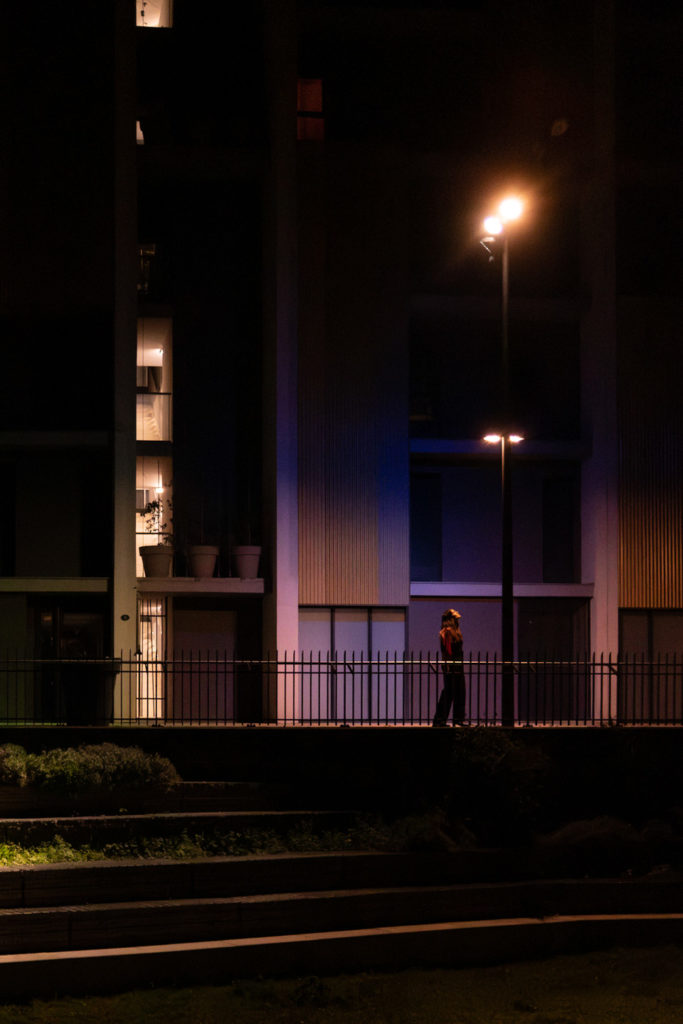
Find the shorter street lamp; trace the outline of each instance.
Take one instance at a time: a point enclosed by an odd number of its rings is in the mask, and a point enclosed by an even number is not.
[[[502,535],[501,611],[502,623],[502,705],[501,710],[502,724],[512,726],[515,720],[514,705],[514,614],[513,591],[513,548],[511,463],[512,445],[524,440],[520,434],[510,432],[509,355],[508,329],[509,315],[509,250],[507,225],[521,217],[524,208],[522,200],[515,196],[508,196],[500,202],[496,214],[485,219],[483,225],[486,235],[481,239],[481,243],[488,253],[490,261],[494,259],[493,245],[499,237],[502,242],[501,282],[502,286],[501,326],[501,367],[503,432],[486,434],[484,441],[490,444],[499,444],[501,453]]]
[[[499,444],[501,456],[501,488],[502,570],[501,574],[502,668],[502,699],[501,716],[503,725],[513,725],[515,720],[514,707],[514,607],[513,584],[513,536],[512,513],[511,460],[511,446],[519,443],[524,440],[520,434],[507,434],[489,433],[482,439],[490,445]]]

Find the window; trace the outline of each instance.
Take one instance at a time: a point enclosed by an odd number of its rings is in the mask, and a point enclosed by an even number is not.
[[[629,723],[640,722],[680,723],[683,712],[683,611],[679,609],[621,609],[619,615],[621,662],[618,675],[617,719]]]
[[[336,722],[369,721],[392,722],[403,718],[404,684],[402,666],[394,667],[394,657],[402,658],[405,648],[405,611],[401,608],[310,607],[300,609],[299,626],[299,639],[303,662],[295,702],[300,707],[303,719]],[[327,659],[331,653],[337,663],[332,665]],[[310,656],[310,667],[305,663]]]
[[[144,577],[144,570],[139,550],[140,547],[172,541],[173,523],[172,458],[168,457],[137,456],[136,465],[136,577]]]
[[[167,598],[149,595],[140,598],[138,614],[138,641],[140,658],[137,670],[137,701],[136,710],[138,719],[163,719],[165,714],[166,676],[164,661],[167,655]]]
[[[136,436],[138,441],[172,442],[172,323],[170,318],[140,318],[138,322],[137,361]]]
[[[173,0],[136,0],[136,26],[144,28],[168,28],[172,26],[173,20]]]
[[[306,607],[300,609],[299,628],[300,649],[306,654],[311,653],[346,652],[366,656],[370,652],[375,656],[383,656],[388,652],[392,658],[396,652],[401,657],[405,648],[405,613],[403,609],[378,608],[320,607]]]
[[[683,653],[683,610],[622,609],[620,613],[620,650],[623,654],[657,658],[675,654],[679,656]]]
[[[576,581],[578,577],[577,537],[579,516],[577,495],[578,485],[578,474],[571,476],[562,476],[544,479],[542,483],[542,559],[543,581],[547,583],[570,583]]]
[[[436,581],[442,579],[442,505],[441,476],[437,473],[414,473],[411,477],[410,508],[410,535],[411,581]]]
[[[302,140],[320,141],[324,139],[324,121],[321,79],[299,78],[297,86],[297,139]]]

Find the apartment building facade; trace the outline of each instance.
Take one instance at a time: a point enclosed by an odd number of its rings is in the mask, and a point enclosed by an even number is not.
[[[467,649],[492,653],[500,649],[500,457],[481,440],[500,420],[501,266],[480,244],[482,218],[510,187],[525,197],[525,213],[510,239],[510,388],[515,426],[523,436],[512,461],[516,655],[683,649],[683,428],[675,382],[680,363],[676,302],[681,269],[665,213],[680,210],[680,136],[667,119],[675,77],[667,57],[681,31],[681,19],[597,0],[580,4],[569,26],[553,12],[511,11],[503,4],[263,3],[239,7],[166,0],[110,1],[67,23],[57,6],[39,3],[31,23],[18,10],[5,15],[12,97],[4,209],[8,242],[3,257],[5,347],[0,448],[6,483],[0,508],[0,646],[47,657],[136,651],[149,660],[200,649],[255,659],[273,651],[433,651],[443,607],[461,611]],[[139,549],[157,543],[174,551],[168,575],[145,573]],[[216,569],[200,576],[189,561],[194,544],[217,547]],[[243,544],[260,548],[259,569],[240,574],[233,555]]]

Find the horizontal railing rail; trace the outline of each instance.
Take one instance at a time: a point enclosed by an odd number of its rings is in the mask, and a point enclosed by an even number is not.
[[[452,689],[454,674],[464,692],[464,713],[457,711],[459,725],[495,726],[502,724],[502,688],[510,673],[497,656],[470,655],[461,662],[445,663],[438,654],[293,653],[250,659],[209,652],[181,651],[162,659],[130,654],[114,658],[34,658],[15,654],[0,656],[0,723],[11,725],[118,725],[431,726],[445,681]],[[683,655],[641,656],[587,655],[582,658],[526,658],[512,662],[514,686],[514,725],[525,726],[683,725]]]

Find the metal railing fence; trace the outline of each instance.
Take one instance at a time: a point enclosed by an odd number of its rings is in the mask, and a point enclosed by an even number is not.
[[[164,660],[149,660],[135,654],[112,659],[39,659],[6,655],[0,658],[0,723],[8,725],[199,725],[222,726],[255,725],[300,726],[426,726],[432,723],[443,682],[443,661],[435,654],[388,655],[298,653],[255,659],[236,658],[219,653],[181,651]],[[650,659],[642,656],[587,655],[576,659],[539,658],[514,661],[515,725],[528,726],[683,725],[683,656],[672,654]],[[496,656],[471,656],[462,663],[466,688],[465,724],[488,726],[501,725],[502,661]]]

